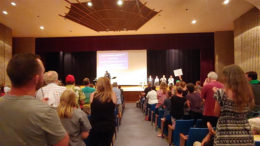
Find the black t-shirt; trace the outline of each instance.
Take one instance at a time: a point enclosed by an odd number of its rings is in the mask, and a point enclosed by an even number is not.
[[[187,100],[183,97],[179,97],[175,95],[171,98],[172,107],[171,105],[171,114],[173,118],[177,119],[181,119],[183,117],[184,113],[184,104],[186,101]]]

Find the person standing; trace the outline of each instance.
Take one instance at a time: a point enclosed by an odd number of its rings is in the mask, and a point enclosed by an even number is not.
[[[159,80],[158,76],[156,76],[154,82],[154,86],[159,86],[160,84],[159,85]]]
[[[96,91],[92,93],[90,97],[91,109],[91,113],[90,122],[92,126],[92,129],[91,129],[89,138],[90,146],[110,146],[114,132],[115,132],[115,114],[114,116],[115,105],[117,104],[117,100],[116,95],[112,90],[111,83],[110,85],[110,80],[106,77],[100,77],[97,81],[96,87]]]
[[[252,110],[249,114],[248,116],[249,118],[254,117],[259,117],[260,115],[260,81],[258,80],[257,79],[257,73],[253,71],[248,72],[246,73],[246,77],[249,82],[250,83],[253,90],[254,95],[255,105],[254,109],[252,109]]]
[[[90,110],[90,94],[94,92],[95,90],[94,88],[90,87],[90,82],[89,78],[84,78],[83,80],[83,84],[86,86],[83,88],[82,89],[83,94],[84,92],[85,98],[83,107],[83,111],[87,113],[89,115],[91,111]]]
[[[163,76],[160,80],[162,84],[162,82],[166,83],[167,81],[166,77],[165,76],[164,74]]]
[[[69,146],[84,146],[86,145],[83,140],[84,139],[85,139],[89,136],[89,132],[91,128],[91,126],[86,114],[81,110],[77,108],[76,107],[76,96],[75,92],[70,89],[66,89],[61,96],[60,101],[60,103],[57,109],[58,114],[64,127],[69,134],[70,137]]]
[[[168,84],[169,86],[174,85],[174,79],[172,75],[171,74],[168,80]]]
[[[153,85],[153,79],[151,75],[150,75],[148,79],[148,84],[151,83],[149,84]]]
[[[43,77],[45,84],[47,84],[47,85],[39,89],[36,94],[36,99],[37,99],[41,100],[45,102],[49,105],[53,107],[57,108],[60,102],[60,97],[62,93],[66,90],[66,87],[61,86],[57,85],[58,81],[58,73],[55,71],[49,71],[45,73]]]
[[[112,86],[113,86],[112,90],[114,91],[112,92],[115,92],[117,100],[117,106],[116,104],[117,107],[119,118],[121,118],[122,112],[122,106],[121,95],[121,91],[118,87],[117,82],[114,82]]]
[[[213,127],[216,127],[216,125],[218,118],[218,114],[217,116],[214,112],[215,102],[216,101],[213,97],[214,93],[212,89],[213,89],[213,87],[219,88],[223,88],[223,84],[217,81],[218,77],[218,75],[214,72],[209,72],[207,76],[208,77],[205,81],[203,85],[204,85],[201,92],[201,97],[204,101],[204,109],[203,114],[202,127],[206,127],[207,126],[207,122],[210,122]]]
[[[76,94],[77,99],[76,97],[76,99],[77,107],[82,109],[84,104],[85,98],[85,96],[80,87],[76,86],[75,85],[75,78],[74,76],[69,74],[70,75],[67,75],[65,80],[66,82],[66,88],[68,89],[72,89]]]
[[[38,89],[42,86],[43,82],[43,74],[45,69],[41,60],[32,54],[20,54],[14,56],[9,62],[7,68],[7,73],[11,81],[12,86],[9,95],[5,95],[0,101],[0,110],[1,116],[0,125],[0,146],[33,146],[37,145],[42,146],[46,145],[63,146],[68,146],[69,137],[62,125],[55,109],[52,108],[48,105],[40,101],[35,99],[35,94]]]
[[[110,81],[111,78],[110,73],[107,71],[106,70],[104,77],[107,77]]]
[[[247,119],[247,113],[253,108],[254,104],[254,99],[252,89],[249,84],[244,75],[243,70],[239,66],[235,65],[231,65],[224,67],[222,72],[223,76],[224,89],[218,89],[215,87],[213,88],[214,94],[214,98],[216,99],[215,106],[215,111],[214,109],[216,115],[220,115],[217,124],[216,131],[216,135],[214,139],[214,145],[239,145],[254,146],[254,138],[252,134],[250,126]]]

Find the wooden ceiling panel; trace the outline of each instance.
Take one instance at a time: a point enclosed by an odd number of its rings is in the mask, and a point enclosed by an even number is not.
[[[118,31],[137,30],[141,27],[148,21],[152,19],[155,15],[159,13],[149,8],[144,4],[143,4],[138,0],[124,1],[122,6],[117,6],[117,0],[92,0],[93,7],[89,7],[86,2],[81,2],[77,0],[77,3],[72,3],[68,0],[64,0],[71,5],[69,9],[70,9],[68,13],[64,16],[62,16],[75,22],[85,26],[98,32],[101,31]]]

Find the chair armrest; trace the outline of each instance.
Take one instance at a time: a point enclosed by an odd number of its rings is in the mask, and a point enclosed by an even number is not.
[[[188,138],[188,136],[183,134],[184,133],[180,133],[180,146],[185,146],[185,143]]]
[[[173,126],[172,125],[168,125],[168,142],[170,146],[172,144],[172,140]]]

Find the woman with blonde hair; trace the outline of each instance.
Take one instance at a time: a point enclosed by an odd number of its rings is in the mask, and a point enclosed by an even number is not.
[[[85,146],[83,139],[85,139],[88,137],[91,126],[86,114],[78,108],[77,109],[76,99],[76,95],[74,91],[70,89],[66,89],[63,93],[60,98],[60,103],[57,109],[58,114],[64,127],[68,133],[70,137],[69,146]]]
[[[97,81],[96,87],[96,91],[92,93],[90,97],[91,109],[91,115],[90,120],[92,127],[90,134],[90,146],[110,146],[115,130],[115,116],[114,112],[115,110],[115,106],[117,102],[115,93],[112,91],[112,87],[110,83],[110,80],[106,77],[100,77]]]
[[[216,130],[216,134],[214,140],[214,145],[241,145],[254,146],[254,140],[251,131],[250,126],[247,119],[247,115],[250,110],[254,105],[254,99],[253,95],[252,90],[245,76],[243,70],[239,66],[235,65],[229,65],[224,68],[222,72],[224,87],[224,89],[219,89],[213,88],[214,92],[214,97],[216,100],[215,106],[215,110],[214,110],[216,114],[220,115],[217,125]]]

